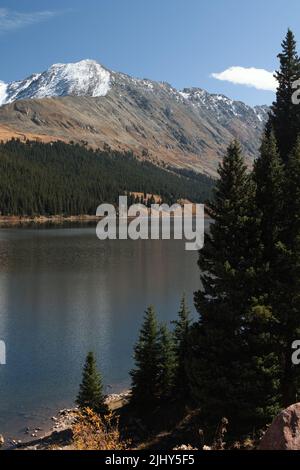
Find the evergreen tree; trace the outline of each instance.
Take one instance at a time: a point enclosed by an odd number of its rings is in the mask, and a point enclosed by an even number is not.
[[[238,142],[233,142],[227,150],[227,154],[219,168],[219,179],[216,185],[214,201],[210,204],[208,209],[215,222],[210,228],[210,234],[206,235],[205,245],[204,249],[200,251],[198,264],[202,271],[201,279],[204,289],[195,294],[196,306],[201,316],[203,315],[202,306],[210,309],[228,302],[240,311],[248,304],[248,297],[245,293],[250,292],[253,287],[251,282],[253,262],[256,258],[259,236],[255,214],[254,200],[255,186],[251,176],[248,172],[242,155],[240,146]],[[234,321],[235,313],[231,313]]]
[[[91,351],[87,356],[83,371],[82,381],[79,392],[76,402],[81,409],[89,408],[98,413],[105,413],[107,410],[104,399],[102,379],[100,374],[97,369],[96,361],[94,355]]]
[[[262,321],[260,332],[262,335],[265,330],[265,352],[269,351],[270,354],[275,351],[277,342],[276,331],[278,324],[278,308],[279,296],[278,283],[282,274],[282,264],[280,258],[280,248],[283,232],[283,225],[284,209],[283,205],[284,195],[284,167],[278,152],[274,133],[264,136],[261,147],[260,156],[255,163],[254,168],[253,175],[256,185],[256,191],[255,200],[257,213],[259,221],[259,226],[261,246],[257,256],[257,276],[256,299],[256,310],[250,322],[252,321],[252,328],[251,337],[256,345],[259,334],[257,321],[260,317]],[[275,368],[276,360],[273,355],[274,374],[276,368],[278,380],[279,363]],[[257,338],[253,337],[255,331]]]
[[[202,408],[210,423],[216,424],[224,415],[230,420],[232,432],[236,425],[240,428],[256,424],[257,410],[262,415],[269,413],[269,403],[262,395],[257,403],[257,390],[252,389],[257,385],[253,373],[249,374],[250,357],[255,352],[249,350],[251,343],[249,339],[249,318],[253,309],[253,299],[256,287],[257,250],[259,249],[259,234],[254,202],[255,187],[251,177],[247,172],[238,142],[234,142],[230,147],[219,169],[220,178],[217,183],[214,201],[210,206],[210,212],[215,222],[211,224],[210,233],[206,238],[205,245],[199,256],[199,266],[201,270],[201,280],[203,288],[195,294],[195,304],[200,316],[199,322],[191,328],[191,344],[189,373],[193,396]],[[261,358],[257,357],[255,361],[259,364]]]
[[[139,339],[134,350],[135,368],[130,373],[132,380],[132,392],[131,403],[137,407],[146,406],[148,407],[145,409],[151,409],[157,403],[158,397],[158,388],[159,366],[160,357],[159,336],[159,330],[156,315],[154,308],[150,306],[145,313],[144,322],[141,329]]]
[[[257,291],[260,291],[260,311],[265,317],[265,340],[269,334],[268,342],[269,360],[272,356],[273,371],[271,380],[276,381],[276,399],[281,407],[285,407],[297,401],[297,393],[299,386],[299,376],[297,368],[291,362],[291,346],[294,340],[299,337],[300,329],[300,306],[299,302],[300,282],[300,247],[299,243],[300,231],[299,215],[300,211],[300,141],[295,150],[291,153],[284,170],[277,152],[274,135],[263,140],[260,157],[255,164],[254,175],[257,184],[256,199],[257,208],[260,214],[261,226],[261,239],[263,243],[263,254]],[[252,337],[257,345],[257,338]]]
[[[270,268],[276,264],[277,249],[276,245],[281,238],[283,210],[284,182],[284,168],[278,152],[276,140],[273,131],[269,135],[265,135],[263,139],[260,152],[260,156],[256,161],[254,167],[253,175],[256,186],[256,197],[255,202],[260,224],[261,241],[263,245],[263,256],[262,263]]]
[[[175,325],[174,333],[175,345],[175,350],[177,362],[176,374],[175,381],[175,389],[174,393],[177,398],[188,400],[189,390],[188,382],[188,378],[186,370],[187,365],[188,343],[189,332],[191,324],[190,315],[189,309],[186,304],[185,294],[182,298],[178,315],[178,319],[172,323]]]
[[[163,402],[172,398],[173,398],[174,386],[176,367],[176,357],[174,349],[174,342],[173,337],[166,325],[162,325],[160,329],[159,348],[159,353],[160,357],[159,364],[158,391],[160,400]]]
[[[255,163],[253,174],[256,188],[255,195],[255,203],[258,225],[259,243],[256,250],[255,288],[253,292],[252,305],[246,317],[245,328],[247,335],[248,354],[250,358],[248,372],[249,392],[257,406],[257,424],[263,424],[271,420],[280,408],[281,401],[280,396],[280,362],[278,354],[278,330],[279,324],[278,307],[281,294],[277,286],[282,275],[282,266],[280,248],[283,230],[282,222],[284,214],[283,202],[284,196],[284,167],[277,148],[274,132],[264,134],[260,152],[260,156]]]
[[[300,335],[300,215],[300,140],[299,138],[295,148],[290,156],[286,171],[283,219],[283,234],[279,245],[280,255],[279,260],[280,272],[280,276],[275,285],[274,302],[278,320],[278,327],[276,332],[279,360],[281,361],[281,383],[282,405],[288,406],[294,403],[298,400],[298,396],[300,384],[300,368],[292,364],[291,357],[292,351],[291,347],[294,340],[299,339]]]
[[[295,145],[300,129],[300,115],[299,106],[294,105],[292,101],[292,96],[295,91],[293,87],[293,83],[300,78],[300,63],[296,48],[296,42],[293,32],[289,29],[282,44],[282,51],[278,56],[280,63],[280,67],[275,76],[278,82],[278,86],[276,100],[273,104],[270,116],[270,121],[269,125],[273,128],[278,145],[280,156],[286,162],[289,154]]]

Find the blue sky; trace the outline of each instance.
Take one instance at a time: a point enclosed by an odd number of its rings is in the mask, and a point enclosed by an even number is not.
[[[21,79],[34,72],[39,72],[58,62],[71,62],[88,58],[95,59],[113,70],[125,72],[138,77],[166,81],[178,88],[196,86],[253,104],[271,103],[274,92],[257,88],[272,88],[272,75],[254,69],[263,69],[271,73],[277,66],[276,56],[280,49],[280,43],[289,26],[294,32],[300,43],[300,0],[112,0],[0,0],[0,55],[1,59],[0,80],[7,81]],[[257,87],[231,83],[232,81],[253,84]]]

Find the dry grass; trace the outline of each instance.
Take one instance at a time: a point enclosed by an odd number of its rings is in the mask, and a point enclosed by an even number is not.
[[[48,143],[53,142],[58,140],[67,142],[64,138],[60,138],[53,136],[33,133],[27,132],[23,132],[19,130],[16,130],[10,127],[2,125],[0,125],[0,141],[2,140],[5,142],[10,140],[13,138],[18,139],[24,142],[26,142],[26,140],[30,140],[39,142]]]
[[[128,443],[122,441],[120,437],[119,428],[119,423],[118,418],[111,412],[103,417],[101,417],[90,409],[86,409],[78,414],[78,419],[73,428],[74,444],[74,448],[77,450],[124,450],[128,448]]]

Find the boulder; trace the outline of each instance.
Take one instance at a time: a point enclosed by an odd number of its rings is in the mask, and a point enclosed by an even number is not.
[[[259,450],[300,450],[300,403],[297,403],[284,410],[276,417],[259,444]]]
[[[0,448],[4,445],[5,441],[3,436],[0,434]]]

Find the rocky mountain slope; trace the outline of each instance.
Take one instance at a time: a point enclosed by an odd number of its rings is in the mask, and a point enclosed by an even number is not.
[[[110,71],[94,61],[87,60],[74,64],[56,64],[42,74],[36,74],[24,80],[8,84],[0,83],[0,139],[6,139],[10,136],[39,139],[46,141],[58,139],[77,142],[84,141],[93,147],[101,147],[108,145],[114,149],[130,149],[138,154],[154,160],[158,159],[174,166],[189,168],[215,176],[218,163],[228,143],[234,138],[238,138],[242,143],[249,166],[257,154],[261,135],[267,116],[268,110],[266,106],[251,107],[241,102],[234,101],[222,95],[211,94],[199,88],[184,89],[180,92],[167,83],[161,83],[145,79],[136,79],[124,74]]]

